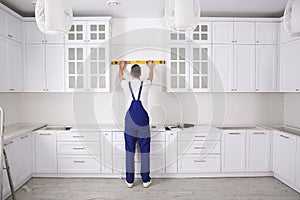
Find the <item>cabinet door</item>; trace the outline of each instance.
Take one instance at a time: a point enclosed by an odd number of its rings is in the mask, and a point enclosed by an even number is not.
[[[62,44],[47,44],[46,47],[46,80],[47,91],[54,92],[64,92],[65,90],[65,85],[64,60],[65,56],[64,51],[64,45]]]
[[[177,162],[178,156],[177,149],[178,151],[177,138],[177,132],[166,131],[166,173],[177,173]]]
[[[254,92],[255,90],[255,45],[235,45],[234,49],[234,61],[235,59],[234,66],[234,90],[240,92]]]
[[[256,40],[257,44],[277,44],[278,42],[278,23],[258,22],[260,23],[256,23]]]
[[[66,85],[66,89],[70,91],[74,91],[75,90],[79,91],[83,91],[87,89],[86,70],[85,57],[86,59],[86,45],[66,45],[66,49],[65,53],[66,57],[66,74],[67,78]]]
[[[86,22],[84,21],[74,21],[73,24],[70,29],[68,34],[65,37],[65,42],[68,43],[82,43],[87,42],[86,35]]]
[[[7,14],[7,33],[8,37],[16,41],[21,42],[22,40],[22,22],[20,20],[13,16],[9,14]]]
[[[5,92],[9,91],[9,76],[8,78],[9,73],[7,55],[8,46],[7,45],[7,39],[0,37],[0,72],[0,92]]]
[[[215,44],[230,44],[234,42],[234,26],[233,22],[213,22],[212,25],[212,42]]]
[[[9,78],[9,85],[10,91],[20,92],[23,91],[23,81],[24,83],[23,70],[22,51],[22,44],[12,41],[8,41],[8,58]]]
[[[276,91],[277,69],[277,54],[278,56],[277,49],[277,45],[257,45],[256,48],[256,91],[263,92],[272,92]]]
[[[34,44],[32,45],[26,45],[26,91],[33,92],[39,92],[46,91],[46,84],[45,63],[45,44]],[[51,66],[54,67],[56,66]]]
[[[45,35],[40,31],[36,23],[37,22],[25,22],[25,40],[26,44],[37,44],[35,43],[41,44],[39,43],[44,43],[45,39]]]
[[[247,131],[246,150],[247,150],[246,159],[246,171],[253,172],[269,172],[270,170],[270,152],[271,146],[270,139],[270,133],[271,132],[262,130],[263,131]]]
[[[113,171],[113,161],[112,154],[113,156],[112,147],[112,133],[101,133],[101,159],[102,173],[112,173]]]
[[[274,145],[274,170],[275,176],[277,175],[278,176],[293,184],[297,183],[296,182],[296,142],[297,144],[296,136],[292,135],[282,132],[276,132],[275,136]]]
[[[167,49],[170,49],[170,53],[168,54],[168,58],[167,63],[169,63],[170,69],[168,69],[167,74],[167,79],[168,91],[182,92],[186,92],[189,91],[189,82],[188,84],[189,78],[189,57],[188,59],[189,52],[188,54],[189,49],[187,45],[172,45]]]
[[[208,92],[210,87],[210,83],[209,77],[210,79],[211,52],[211,46],[209,45],[200,45],[202,46],[196,45],[192,45],[190,48],[190,54],[191,56],[190,61],[192,66],[190,69],[190,83],[191,91],[196,92]]]
[[[202,22],[198,24],[195,30],[191,33],[192,35],[191,37],[193,42],[200,43],[204,43],[208,44],[211,43],[211,23],[209,22]]]
[[[222,152],[221,150],[222,158],[222,172],[244,172],[245,170],[245,152],[246,146],[245,148],[246,142],[245,138],[246,132],[247,131],[230,131],[226,132],[223,132],[222,137]]]
[[[253,22],[238,22],[234,23],[234,39],[235,43],[240,44],[255,44],[256,40],[256,30],[255,23]]]
[[[52,132],[35,132],[34,137],[35,135],[35,165],[36,173],[57,173],[57,163],[56,142],[56,133]]]
[[[300,81],[299,77],[300,71],[299,65],[300,59],[299,55],[300,47],[300,41],[294,41],[281,46],[281,60],[280,73],[281,79],[280,77],[281,83],[281,91],[284,92],[299,92],[300,88]]]
[[[296,164],[297,168],[296,167],[297,171],[296,185],[300,188],[300,137],[298,137],[297,140],[297,166]]]
[[[234,46],[232,45],[213,45],[213,51],[212,55],[213,63],[213,90],[216,92],[228,92],[233,91],[233,60]]]
[[[88,88],[93,91],[104,92],[109,92],[109,77],[110,73],[109,67],[110,69],[109,60],[109,49],[108,45],[103,46],[95,45],[87,45],[87,70],[88,84]]]
[[[7,15],[5,11],[1,10],[0,11],[0,27],[1,27],[0,31],[0,35],[5,36],[6,38],[7,34],[7,31],[6,26],[7,28],[6,23],[6,15]]]
[[[107,22],[92,21],[88,21],[87,24],[87,38],[88,42],[95,43],[103,42],[109,38],[109,23]]]
[[[185,43],[189,41],[189,35],[185,32],[180,31],[178,32],[166,31],[167,33],[168,43]]]

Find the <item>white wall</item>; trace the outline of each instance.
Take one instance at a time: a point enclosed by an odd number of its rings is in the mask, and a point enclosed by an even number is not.
[[[0,93],[0,107],[2,107],[5,113],[4,124],[4,125],[8,125],[13,124],[18,122],[18,114],[19,116],[18,109],[18,101],[17,94],[9,93]]]
[[[299,107],[300,99],[300,94],[295,94],[289,93],[284,95],[284,122],[285,124],[297,127],[300,127],[300,105]]]

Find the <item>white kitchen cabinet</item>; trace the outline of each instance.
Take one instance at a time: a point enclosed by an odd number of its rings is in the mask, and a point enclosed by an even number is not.
[[[283,132],[277,131],[275,132],[274,143],[273,159],[274,163],[274,172],[275,176],[279,176],[279,178],[281,178],[285,181],[294,185],[296,184],[296,161],[297,141],[297,137],[293,135]]]
[[[178,159],[178,172],[181,173],[219,173],[220,171],[220,155],[193,155],[187,154],[189,155],[184,155]]]
[[[255,45],[235,45],[234,48],[234,88],[233,86],[234,91],[243,92],[254,92],[255,90]]]
[[[262,22],[257,22],[256,25],[256,43],[259,44],[271,44],[276,45],[278,42],[278,23]]]
[[[256,29],[255,22],[235,22],[234,25],[234,42],[238,44],[255,44],[256,42]]]
[[[18,42],[22,42],[23,29],[23,25],[21,21],[15,17],[7,13],[6,18],[7,36],[11,39]]]
[[[178,172],[177,168],[178,152],[177,154],[178,149],[177,140],[177,132],[167,131],[166,134],[166,173],[176,173]]]
[[[7,39],[3,37],[0,37],[0,72],[1,70],[0,77],[0,92],[5,92],[9,91],[9,73],[8,64],[7,45]],[[1,9],[0,11],[1,13]]]
[[[277,54],[278,56],[277,49],[277,45],[256,45],[256,91],[259,92],[272,92],[276,91],[277,87],[277,77],[278,61]]]
[[[0,9],[0,27],[1,27],[0,31],[0,35],[4,36],[5,37],[7,36],[6,23],[6,12]]]
[[[234,43],[234,23],[232,22],[213,22],[212,25],[212,43],[215,44],[230,44]]]
[[[65,37],[66,44],[67,43],[82,43],[87,42],[86,35],[86,22],[84,21],[73,21],[73,24],[70,29],[68,34]]]
[[[194,31],[192,32],[190,37],[192,42],[198,43],[209,44],[211,43],[211,23],[209,22],[200,22],[202,23],[198,23]]]
[[[245,148],[246,142],[246,131],[224,131],[222,134],[222,149],[221,153],[222,161],[222,172],[243,172],[245,171],[246,151],[245,153],[246,147]]]
[[[58,172],[67,174],[70,173],[88,174],[90,173],[95,174],[99,174],[100,172],[100,157],[96,155],[59,155],[58,158]]]
[[[23,84],[24,80],[23,73],[23,67],[22,44],[20,44],[20,43],[8,40],[8,46],[7,51],[8,55],[8,59],[9,79],[9,90],[13,92],[19,92],[23,91]]]
[[[280,75],[280,88],[282,92],[299,92],[300,90],[300,81],[299,76],[300,72],[299,63],[300,59],[299,55],[300,47],[300,40],[295,40],[297,41],[290,42],[281,46],[281,54]]]
[[[213,45],[212,49],[213,65],[214,65],[213,70],[213,91],[218,92],[231,92],[233,89],[233,77],[234,51],[234,47],[233,45],[219,44],[217,45]]]
[[[296,174],[297,174],[296,183],[297,186],[300,190],[300,137],[298,137],[297,140],[297,156],[296,161],[297,159],[297,165],[296,163],[297,168],[295,169],[297,169]]]
[[[105,133],[101,133],[101,168],[102,166],[101,172],[104,173],[112,173],[113,171],[113,161],[112,154],[113,156],[112,141],[112,133],[106,132]]]
[[[35,161],[35,172],[38,173],[57,173],[57,154],[56,150],[57,146],[56,139],[56,132],[44,131],[37,131],[34,133]]]
[[[247,131],[246,146],[246,171],[251,172],[267,172],[271,171],[270,166],[271,143],[271,136],[269,131],[263,130],[260,130],[256,131]]]

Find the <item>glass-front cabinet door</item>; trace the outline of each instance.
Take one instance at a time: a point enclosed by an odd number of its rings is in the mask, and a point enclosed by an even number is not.
[[[208,92],[210,88],[209,78],[211,69],[211,61],[210,59],[211,55],[210,51],[211,51],[210,45],[191,45],[190,48],[190,57],[191,55],[190,62],[190,87],[191,87],[190,91],[193,92]]]
[[[86,35],[86,22],[84,21],[74,21],[73,24],[70,29],[68,34],[67,34],[65,39],[66,43],[82,43],[87,42]]]
[[[92,43],[97,42],[102,42],[108,39],[109,37],[109,30],[108,32],[109,27],[109,23],[107,22],[92,21],[88,21],[87,24],[87,40]]]
[[[66,45],[66,76],[67,74],[66,80],[67,90],[70,91],[85,91],[87,87],[86,88],[87,83],[86,78],[86,66],[85,62],[86,54],[86,45]]]
[[[211,43],[211,23],[209,22],[201,22],[200,24],[199,22],[195,29],[191,34],[191,41],[197,43],[207,43],[205,44]]]
[[[168,92],[188,92],[189,88],[189,59],[188,55],[189,55],[188,51],[189,51],[188,45],[170,45],[168,48],[168,53],[167,64],[170,66],[167,66],[167,87]]]
[[[92,45],[87,45],[87,63],[88,71],[87,69],[88,83],[88,88],[92,91],[105,92],[109,92],[109,75],[110,69],[109,71],[110,66],[108,62],[109,60],[109,53],[108,49],[110,49],[106,46]]]

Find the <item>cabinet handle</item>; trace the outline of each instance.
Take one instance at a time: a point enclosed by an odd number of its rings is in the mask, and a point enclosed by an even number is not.
[[[82,147],[80,148],[75,148],[77,147],[73,148],[73,150],[83,150],[86,149]]]
[[[229,135],[240,135],[240,133],[229,133]]]
[[[296,89],[296,91],[299,91],[299,89]]]
[[[84,136],[73,136],[73,138],[84,138]]]
[[[195,163],[203,163],[207,161],[204,160],[194,160]]]
[[[4,144],[4,146],[6,146],[10,145],[14,143],[15,142],[11,141],[9,142]]]
[[[256,42],[259,43],[259,41]]]
[[[265,132],[255,132],[252,134],[259,135],[265,135]]]
[[[207,136],[195,136],[195,138],[205,138]]]
[[[12,38],[13,36],[12,35],[8,35],[8,37]]]
[[[41,133],[38,135],[45,136],[51,136],[51,133]]]
[[[195,150],[206,149],[205,147],[194,147]]]
[[[11,89],[13,88],[9,89],[10,91],[14,91],[16,89]]]
[[[29,137],[30,136],[26,135],[20,138],[21,140]]]
[[[78,161],[74,160],[73,163],[85,163],[85,161]]]
[[[279,135],[282,137],[286,139],[290,139],[290,137],[282,135]]]

